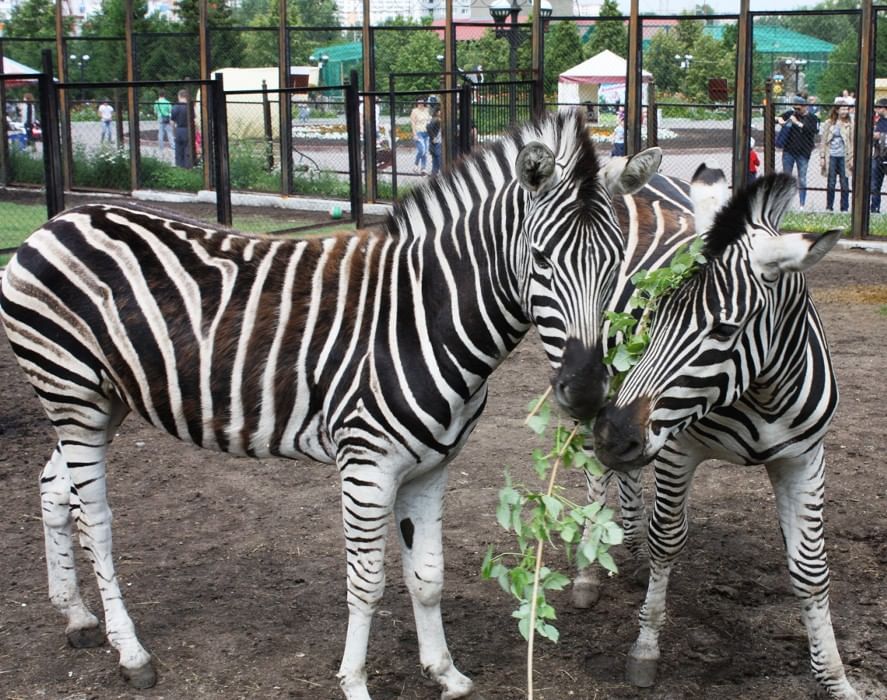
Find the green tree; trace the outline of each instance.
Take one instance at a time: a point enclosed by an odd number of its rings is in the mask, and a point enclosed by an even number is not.
[[[551,26],[548,33],[545,37],[544,66],[544,84],[546,93],[556,90],[559,74],[579,63],[583,60],[583,49],[577,25],[571,21],[563,21]]]
[[[708,89],[709,80],[716,78],[725,78],[730,86],[734,85],[735,78],[735,53],[719,41],[702,33],[691,49],[694,58],[686,70],[686,77],[683,91],[692,100],[702,102],[709,102]]]
[[[656,84],[657,92],[668,94],[674,94],[681,90],[684,74],[674,56],[682,54],[683,47],[675,33],[661,30],[652,36],[644,57],[644,69],[652,73]]]
[[[591,57],[605,50],[609,50],[622,57],[626,57],[628,50],[628,32],[624,21],[603,19],[596,22],[590,33],[586,46],[585,57]],[[599,14],[599,18],[618,18],[622,17],[616,0],[605,0]]]
[[[417,90],[434,92],[442,86],[441,65],[436,56],[444,53],[444,44],[437,31],[427,28],[427,22],[418,22],[405,18],[396,18],[385,23],[382,29],[376,29],[375,60],[375,71],[378,89],[387,89],[388,75],[395,74],[418,73],[422,75],[399,75],[396,79],[396,89],[406,91]],[[400,27],[408,29],[394,29]]]
[[[682,48],[680,54],[692,53],[693,48],[699,39],[703,35],[704,23],[697,19],[687,16],[679,19],[675,27],[676,36]]]
[[[25,0],[20,4],[15,6],[6,24],[5,37],[11,40],[4,43],[5,56],[38,69],[42,66],[41,52],[45,48],[53,49],[55,33],[55,13],[53,0]],[[71,19],[66,17],[66,33],[71,31]],[[32,40],[45,37],[45,42]],[[16,41],[16,39],[28,39],[28,41]]]

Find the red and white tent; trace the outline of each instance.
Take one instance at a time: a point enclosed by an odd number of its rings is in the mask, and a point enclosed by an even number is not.
[[[558,85],[558,103],[569,104],[599,103],[601,94],[601,86],[613,87],[617,93],[621,90],[623,104],[627,70],[627,61],[609,50],[605,50],[560,74]],[[649,83],[653,77],[648,71],[642,71],[643,84]],[[607,102],[616,101],[608,96]]]
[[[5,56],[3,58],[2,72],[5,74],[26,75],[34,74],[35,76],[39,71]],[[16,79],[6,80],[6,88],[19,86],[34,82],[34,80],[22,79]]]

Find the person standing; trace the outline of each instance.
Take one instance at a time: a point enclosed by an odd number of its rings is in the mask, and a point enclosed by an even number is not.
[[[881,203],[881,190],[887,168],[887,98],[882,98],[877,101],[875,109],[876,119],[873,129],[873,148],[871,168],[871,203],[870,212],[879,214]]]
[[[165,140],[171,149],[173,142],[174,137],[171,119],[172,103],[166,98],[164,90],[159,90],[157,99],[154,104],[154,110],[158,125],[158,149],[163,150]]]
[[[174,126],[175,142],[174,140],[175,162],[177,167],[192,168],[192,154],[190,112],[190,96],[187,90],[183,89],[178,92],[177,103],[171,107],[171,121]]]
[[[427,164],[427,156],[429,148],[429,139],[427,131],[427,126],[431,118],[425,99],[421,97],[417,99],[416,104],[410,115],[410,119],[413,137],[416,144],[416,153],[414,165],[414,172],[418,174],[424,172]]]
[[[442,142],[442,127],[440,106],[435,105],[427,126],[427,132],[432,163],[431,174],[435,175],[440,172],[441,166]]]
[[[807,189],[806,182],[808,165],[814,146],[815,138],[819,128],[819,120],[815,115],[809,112],[806,100],[800,96],[794,96],[793,101],[793,109],[786,112],[776,119],[785,128],[790,128],[786,143],[783,148],[782,163],[782,171],[790,176],[796,167],[799,192],[799,199],[801,208],[805,208]]]
[[[33,130],[36,119],[35,114],[34,99],[32,93],[26,93],[23,98],[24,102],[22,108],[21,120],[25,131],[25,141],[27,146],[31,146],[34,140],[33,135]]]
[[[832,108],[828,117],[823,125],[820,153],[821,174],[827,175],[827,184],[826,207],[829,212],[834,210],[836,180],[840,181],[841,192],[840,211],[844,212],[849,210],[849,198],[848,175],[853,169],[853,123],[849,111],[849,106],[845,104],[842,98],[838,98]]]
[[[110,104],[108,100],[104,99],[100,104],[97,111],[101,122],[101,135],[100,142],[103,143],[107,140],[109,144],[113,143],[112,124],[114,109]]]
[[[611,156],[625,156],[625,137],[624,114],[621,110],[617,112],[617,124],[612,135],[613,142],[613,146],[611,150]]]
[[[754,138],[750,136],[749,145],[749,159],[747,179],[747,185],[750,185],[755,182],[760,164],[760,159],[755,150],[754,151],[756,143]]]

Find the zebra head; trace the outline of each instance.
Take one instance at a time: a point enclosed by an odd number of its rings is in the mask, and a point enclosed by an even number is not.
[[[777,228],[796,190],[795,180],[782,174],[765,177],[737,195],[718,213],[706,239],[704,265],[659,305],[652,327],[650,345],[637,365],[630,371],[617,395],[600,411],[594,428],[595,453],[608,467],[625,472],[650,462],[672,435],[699,421],[716,409],[732,405],[749,391],[778,392],[784,380],[779,368],[791,358],[791,348],[803,347],[807,336],[809,300],[802,272],[823,257],[835,244],[841,233],[779,235]]]
[[[615,285],[624,253],[625,241],[610,199],[614,191],[632,192],[644,186],[657,170],[662,157],[660,149],[650,149],[629,160],[623,159],[604,174],[599,167],[592,143],[588,136],[584,118],[568,118],[560,115],[534,126],[536,140],[525,139],[516,159],[517,179],[528,195],[522,233],[518,268],[522,283],[522,307],[527,318],[536,326],[554,372],[552,384],[557,401],[573,416],[582,419],[593,417],[604,402],[609,376],[603,361],[603,312]]]

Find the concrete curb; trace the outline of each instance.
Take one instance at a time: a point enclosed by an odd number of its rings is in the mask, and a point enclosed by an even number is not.
[[[315,211],[328,211],[333,206],[339,206],[344,213],[350,213],[350,202],[346,201],[294,196],[286,196],[270,194],[257,194],[232,192],[232,204],[242,206]],[[133,199],[146,202],[187,203],[203,203],[216,204],[215,191],[202,190],[195,194],[148,190],[135,190],[131,195]],[[372,215],[387,215],[392,209],[392,205],[376,203],[377,204],[364,204],[364,213]]]
[[[843,249],[854,250],[860,250],[869,251],[887,254],[887,240],[863,240],[843,238],[838,241],[837,245]]]

